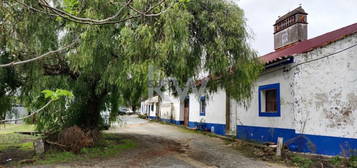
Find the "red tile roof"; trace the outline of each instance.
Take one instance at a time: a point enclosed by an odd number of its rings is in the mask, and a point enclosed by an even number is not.
[[[350,25],[342,28],[322,35],[311,39],[300,42],[288,47],[273,52],[260,57],[261,60],[266,64],[267,64],[283,59],[287,57],[292,56],[295,54],[305,53],[313,50],[317,48],[323,47],[329,44],[344,38],[355,33],[357,33],[357,23]]]

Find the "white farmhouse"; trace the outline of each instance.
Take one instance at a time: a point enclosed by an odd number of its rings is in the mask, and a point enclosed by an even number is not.
[[[169,101],[161,101],[153,109],[157,109],[156,113],[150,113],[150,117],[177,124],[183,124],[188,127],[200,129],[223,135],[233,135],[240,139],[251,140],[264,143],[269,142],[277,143],[277,137],[282,137],[286,146],[292,151],[328,155],[349,155],[357,150],[357,27],[357,23],[322,35],[311,39],[307,37],[308,32],[307,13],[300,7],[277,19],[274,25],[274,43],[275,51],[259,58],[265,65],[265,69],[258,79],[252,92],[252,98],[249,105],[244,106],[229,98],[224,90],[220,89],[215,93],[208,95],[200,95],[190,94],[188,98],[182,102],[168,93]]]
[[[357,23],[307,40],[307,13],[300,7],[277,20],[274,33],[275,51],[261,57],[267,67],[256,83],[256,89],[252,91],[253,97],[251,104],[246,108],[238,105],[237,116],[240,122],[237,126],[237,138],[253,140],[261,142],[276,142],[278,137],[283,137],[286,145],[293,151],[314,153],[328,155],[348,155],[352,152],[356,152],[357,146],[357,67],[353,65],[357,62]]]

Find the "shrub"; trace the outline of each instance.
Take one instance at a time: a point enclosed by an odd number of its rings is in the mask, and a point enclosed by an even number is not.
[[[338,156],[331,158],[329,161],[332,165],[337,166],[341,165],[342,163],[343,165],[343,159]]]
[[[76,153],[79,153],[81,149],[86,147],[90,147],[94,145],[94,141],[93,137],[94,137],[91,132],[89,133],[85,133],[81,128],[77,126],[73,126],[65,129],[58,135],[58,142],[63,145],[65,146],[66,150]]]
[[[357,168],[357,156],[354,156],[350,157],[350,158],[348,162],[348,166],[351,168]]]
[[[292,158],[292,162],[296,165],[294,166],[297,166],[301,168],[310,168],[313,162],[311,159],[302,157],[300,156],[293,156]]]
[[[145,113],[144,115],[140,114],[137,116],[142,119],[147,119],[147,115]]]

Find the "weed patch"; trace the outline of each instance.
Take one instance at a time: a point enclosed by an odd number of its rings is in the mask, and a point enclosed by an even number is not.
[[[84,148],[77,154],[71,153],[73,152],[54,151],[50,151],[50,152],[45,154],[42,158],[38,157],[35,158],[36,162],[34,163],[37,165],[44,165],[44,164],[48,165],[60,163],[64,163],[76,161],[80,161],[92,159],[105,158],[111,157],[115,156],[128,149],[134,148],[136,147],[136,143],[129,139],[121,139],[119,135],[113,134],[104,134],[103,137],[98,145],[94,146],[95,147]]]
[[[301,168],[310,168],[313,163],[314,162],[310,159],[309,158],[303,157],[296,155],[297,156],[293,156],[291,162],[292,160],[292,163],[296,166],[300,167]]]

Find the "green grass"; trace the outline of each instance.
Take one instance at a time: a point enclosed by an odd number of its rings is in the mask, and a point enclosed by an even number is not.
[[[46,153],[43,158],[34,158],[37,160],[35,164],[38,165],[48,165],[60,163],[64,163],[76,161],[81,161],[96,158],[106,158],[118,155],[120,153],[125,150],[137,147],[136,143],[131,140],[127,139],[120,139],[120,137],[116,135],[112,134],[104,134],[104,139],[99,146],[90,148],[83,148],[79,154],[75,154],[71,152],[65,152],[53,151],[49,153]]]
[[[103,134],[103,138],[99,145],[95,147],[91,148],[84,148],[79,154],[75,154],[70,152],[56,151],[52,151],[47,153],[42,156],[36,156],[32,159],[36,160],[36,164],[42,165],[43,164],[52,164],[70,162],[82,160],[86,160],[94,158],[105,158],[109,157],[114,156],[127,149],[135,148],[136,144],[132,141],[127,139],[121,139],[120,136],[113,134]],[[16,149],[20,152],[22,151],[24,152],[33,151],[33,141],[40,137],[15,133],[16,132],[27,132],[34,131],[34,125],[20,125],[8,124],[6,125],[0,125],[0,152],[5,152],[10,149]],[[19,164],[17,163],[13,163],[14,165]]]
[[[18,124],[6,124],[4,125],[0,125],[0,136],[2,136],[2,134],[7,134],[17,132],[28,132],[33,131],[35,130],[35,126],[34,125]]]
[[[336,156],[329,159],[329,161],[330,163],[336,167],[343,164],[343,159],[340,157]]]
[[[21,147],[18,149],[25,151],[29,151],[34,150],[33,143],[34,142],[25,142],[27,143],[23,143],[19,145]]]
[[[293,156],[292,158],[292,162],[293,162],[295,166],[302,168],[310,168],[313,163],[313,161],[309,158],[304,157],[296,155],[297,156]]]
[[[29,135],[18,134],[14,132],[22,132],[33,131],[35,126],[31,125],[26,125],[18,124],[20,125],[11,124],[7,124],[5,125],[0,125],[0,151],[3,151],[12,148],[18,148],[19,150],[28,151],[33,150],[33,146],[32,143],[37,137]]]
[[[349,158],[351,159],[348,160],[348,166],[352,168],[357,168],[357,156],[353,156]]]
[[[18,144],[31,141],[35,140],[37,137],[29,135],[18,134],[14,133],[11,133],[7,134],[1,134],[0,137],[0,145],[9,144]]]

